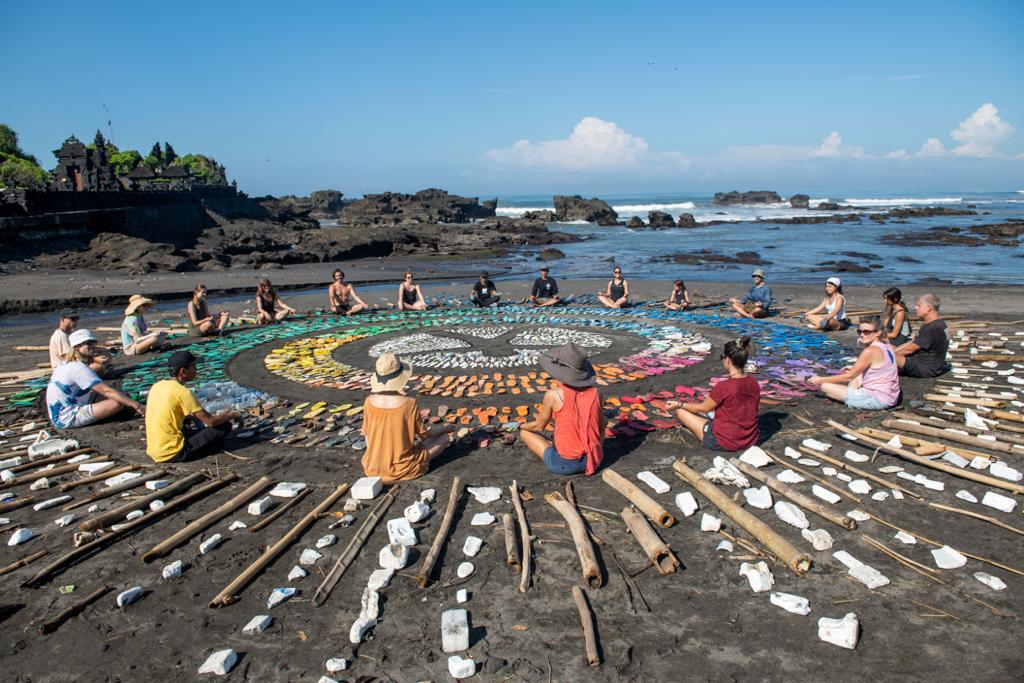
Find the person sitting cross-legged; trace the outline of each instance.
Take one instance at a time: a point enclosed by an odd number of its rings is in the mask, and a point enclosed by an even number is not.
[[[500,296],[495,285],[489,278],[489,274],[486,270],[480,273],[478,282],[474,284],[471,301],[474,306],[483,308],[496,305],[500,300]]]
[[[919,298],[915,306],[915,314],[924,321],[913,339],[895,348],[896,357],[900,375],[919,378],[930,378],[939,376],[946,371],[946,357],[949,346],[948,330],[945,321],[939,316],[940,300],[936,294],[926,293]]]
[[[887,341],[880,316],[872,316],[861,319],[858,328],[858,343],[864,347],[855,364],[838,375],[811,377],[809,382],[819,387],[825,395],[852,408],[863,410],[883,410],[896,405],[900,396],[900,388],[896,358],[894,351]]]
[[[171,355],[168,362],[171,377],[158,382],[151,387],[147,400],[146,423],[147,454],[156,462],[179,462],[193,460],[214,451],[232,430],[232,420],[239,417],[239,412],[231,410],[212,415],[204,409],[186,384],[196,378],[198,358],[188,351],[178,351]]]

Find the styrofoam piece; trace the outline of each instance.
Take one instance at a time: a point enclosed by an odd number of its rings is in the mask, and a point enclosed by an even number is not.
[[[199,550],[200,554],[205,555],[209,553],[222,543],[223,538],[221,534],[217,533],[204,540],[200,545]]]
[[[676,495],[675,502],[677,506],[685,517],[688,517],[695,513],[699,508],[698,504],[691,492],[684,492]]]
[[[200,667],[197,674],[213,674],[219,676],[223,676],[228,674],[236,664],[238,659],[237,653],[232,648],[228,648],[211,653]]]
[[[180,577],[184,570],[184,564],[181,560],[177,560],[163,567],[161,575],[164,580],[168,580]]]
[[[771,458],[758,446],[752,446],[742,453],[738,459],[743,462],[757,468],[764,467],[772,462]]]
[[[465,561],[458,565],[456,573],[459,578],[462,579],[467,578],[473,574],[475,570],[474,566],[471,562]]]
[[[746,488],[750,486],[750,482],[742,472],[726,460],[720,456],[715,456],[713,460],[713,466],[704,472],[702,476],[706,479],[716,484],[731,485]]]
[[[302,551],[299,558],[300,565],[308,566],[313,565],[324,556],[322,554],[313,549],[307,548]]]
[[[964,424],[969,427],[984,431],[988,431],[989,427],[986,421],[981,418],[975,411],[970,408],[964,408]]]
[[[963,566],[967,563],[967,558],[959,552],[950,546],[945,545],[939,548],[931,550],[936,566],[941,569],[955,569]]]
[[[783,483],[791,484],[800,483],[806,480],[804,477],[792,470],[787,468],[778,474],[776,478]]]
[[[57,518],[54,522],[58,527],[63,528],[67,527],[71,524],[76,520],[76,515],[69,513]]]
[[[791,594],[772,591],[769,597],[771,604],[778,606],[791,613],[803,616],[809,615],[810,611],[809,601],[803,597]]]
[[[407,507],[403,513],[406,519],[411,523],[416,523],[426,518],[430,512],[430,507],[424,502],[417,500]]]
[[[987,491],[984,495],[981,501],[982,504],[999,510],[1003,512],[1009,513],[1013,512],[1017,504],[1016,500],[1012,498],[991,491]]]
[[[23,460],[21,456],[16,456],[4,460],[0,460],[0,469],[6,469],[11,467],[15,467],[22,464]]]
[[[714,516],[703,512],[701,520],[701,530],[708,532],[716,532],[720,530],[721,526],[721,522],[720,518]]]
[[[391,544],[383,546],[379,553],[379,564],[381,568],[388,569],[392,569],[396,571],[403,569],[408,564],[409,552],[408,546],[400,544]]]
[[[471,659],[461,657],[457,655],[453,655],[448,658],[448,666],[449,674],[454,678],[458,680],[468,678],[474,675],[476,671],[476,663]]]
[[[352,498],[347,498],[343,504],[343,511],[347,513],[351,513],[355,512],[359,510],[363,507],[361,502]]]
[[[990,475],[1011,481],[1020,481],[1024,478],[1024,474],[1001,461],[996,461],[991,464],[989,468]]]
[[[297,593],[296,588],[286,587],[279,587],[274,589],[269,596],[267,602],[267,608],[271,609],[281,604],[289,599]]]
[[[33,532],[28,527],[21,527],[13,532],[9,538],[7,544],[9,546],[14,546],[19,545],[29,540],[33,537]]]
[[[846,516],[858,522],[864,522],[870,519],[869,515],[863,511],[858,509],[855,509],[848,512]]]
[[[428,488],[421,492],[419,499],[421,501],[428,504],[433,503],[436,497],[436,490],[432,488]]]
[[[460,652],[469,649],[469,634],[468,611],[460,608],[443,611],[441,620],[442,650],[446,653]]]
[[[367,587],[379,591],[388,586],[391,579],[395,575],[395,570],[391,569],[379,569],[372,571],[367,583]]]
[[[957,498],[973,503],[978,503],[978,499],[974,495],[969,492],[965,490],[960,490],[955,494]]]
[[[268,495],[250,503],[247,508],[247,513],[253,516],[258,516],[262,515],[270,509],[274,504],[274,500]]]
[[[103,481],[103,484],[108,487],[118,486],[143,476],[141,472],[125,472],[108,478]]]
[[[860,453],[849,449],[844,452],[844,458],[852,462],[861,463],[866,462],[870,459],[869,456]]]
[[[481,549],[483,542],[481,538],[471,535],[466,537],[463,547],[463,553],[468,557],[475,557]]]
[[[808,467],[818,467],[821,465],[820,461],[810,458],[805,457],[801,457],[797,462],[801,465]]]
[[[962,469],[967,467],[970,465],[970,461],[951,451],[947,451],[942,454],[942,459],[952,465]]]
[[[363,477],[357,480],[351,487],[351,497],[358,500],[372,500],[382,491],[383,485],[381,477]]]
[[[822,469],[822,473],[827,476],[832,477],[837,476],[838,470],[833,467],[829,466],[823,466]]]
[[[900,449],[904,446],[899,438],[899,437],[894,435],[890,440],[886,442],[887,444]]]
[[[322,675],[317,681],[317,683],[339,683],[338,680],[326,675]]]
[[[764,592],[770,590],[774,585],[774,577],[764,560],[753,564],[745,562],[741,563],[739,571],[740,575],[746,577],[753,592],[758,593]]]
[[[984,572],[975,572],[973,575],[975,579],[994,590],[1004,590],[1008,585],[1000,578]]]
[[[500,499],[503,491],[498,487],[490,486],[483,487],[467,487],[467,491],[481,504],[488,504],[496,501]]]
[[[874,589],[886,585],[890,583],[889,579],[873,568],[856,559],[846,551],[841,550],[833,553],[833,557],[847,567],[849,575],[862,583],[870,589]]]
[[[456,594],[456,602],[459,604],[465,604],[468,600],[468,593],[467,589],[459,589]]]
[[[815,484],[812,487],[812,494],[821,499],[831,504],[837,504],[842,498],[837,494],[819,485]]]
[[[379,592],[366,586],[363,591],[361,599],[360,619],[372,619],[375,621],[379,618],[380,614]]]
[[[832,446],[831,444],[810,438],[802,440],[802,445],[810,449],[822,452],[827,452]]]
[[[169,479],[156,479],[145,482],[145,486],[147,490],[154,491],[164,488],[171,483]]]
[[[236,531],[241,529],[248,528],[244,521],[239,520],[235,520],[229,525],[228,530],[231,531]]]
[[[292,582],[299,580],[308,576],[308,571],[301,567],[302,566],[294,565],[287,575],[287,581]]]
[[[846,483],[849,483],[853,481],[853,478],[849,475],[843,472],[837,472],[836,477],[840,480]]]
[[[858,642],[860,623],[855,613],[848,613],[841,619],[820,618],[818,622],[818,635],[819,639],[846,649],[855,649]]]
[[[62,495],[37,503],[32,506],[34,511],[41,511],[58,505],[71,499],[71,495]]]
[[[386,525],[390,543],[411,546],[416,545],[417,541],[416,533],[406,518],[402,517],[389,520]]]
[[[99,462],[83,463],[79,465],[78,470],[79,471],[91,476],[106,471],[115,467],[116,463],[112,461],[103,461]]]
[[[798,459],[802,457],[800,452],[788,446],[785,446],[783,451],[784,455],[793,459]]]
[[[489,512],[475,513],[471,520],[471,526],[488,526],[494,524],[496,520],[495,516]]]
[[[982,470],[987,469],[991,465],[992,461],[990,458],[981,456],[975,456],[969,463],[969,467],[973,469]]]
[[[282,498],[293,498],[306,488],[307,484],[300,482],[280,482],[271,489],[269,495]]]
[[[268,615],[256,615],[242,629],[243,633],[247,635],[253,635],[261,633],[267,629],[273,623],[273,618]]]
[[[141,517],[145,514],[143,510],[136,509],[131,511],[124,516],[127,521],[131,521]]]
[[[877,491],[871,495],[871,499],[879,502],[884,501],[888,499],[890,495],[888,491]]]
[[[123,608],[137,601],[143,594],[143,588],[139,586],[135,586],[118,594],[115,601],[118,608]]]
[[[48,489],[50,486],[49,478],[45,477],[40,477],[33,482],[29,487],[31,491],[35,491]]]
[[[897,532],[894,536],[895,539],[905,544],[912,545],[917,543],[916,537],[912,535],[901,530]]]
[[[337,657],[326,660],[325,665],[326,670],[331,674],[335,674],[348,668],[348,662],[344,658]]]
[[[333,534],[328,534],[323,536],[316,541],[315,546],[318,549],[322,549],[334,545],[337,541],[337,537]]]
[[[157,499],[150,502],[148,507],[151,511],[155,511],[160,509],[165,506],[165,501]]]
[[[761,487],[743,489],[744,497],[750,506],[760,509],[770,509],[772,506],[772,497],[770,491],[766,485]]]
[[[9,469],[5,469],[0,472],[0,482],[7,483],[17,478],[17,475]]]
[[[847,487],[856,494],[865,495],[871,492],[872,489],[869,483],[863,479],[857,479],[848,483]]]
[[[63,439],[58,438],[43,440],[28,446],[27,451],[28,458],[31,461],[55,455],[63,454],[79,448],[80,446],[78,441],[73,439]]]
[[[886,474],[892,474],[904,471],[903,467],[895,465],[889,465],[879,468],[879,472]]]
[[[731,552],[734,550],[734,546],[732,542],[728,540],[722,540],[715,549],[727,552]]]
[[[791,502],[779,500],[775,502],[773,508],[775,513],[781,520],[794,527],[802,530],[809,528],[809,523],[803,511]]]
[[[670,485],[652,472],[644,470],[636,474],[637,478],[648,486],[658,494],[668,493],[670,490]]]

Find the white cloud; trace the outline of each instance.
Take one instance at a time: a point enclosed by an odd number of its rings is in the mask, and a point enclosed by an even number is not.
[[[931,158],[944,156],[948,153],[942,142],[937,138],[929,138],[915,154],[915,157],[922,158]]]
[[[885,154],[883,158],[894,159],[905,159],[909,158],[908,155],[907,150],[903,148],[899,148],[891,151]]]
[[[502,165],[576,171],[606,170],[627,167],[637,167],[649,158],[649,144],[642,138],[628,133],[612,122],[593,117],[584,117],[574,128],[567,139],[541,141],[519,140],[509,147],[488,150],[486,154],[487,159]]]
[[[951,150],[953,154],[959,156],[968,156],[989,157],[997,154],[996,146],[1011,136],[1014,131],[1014,127],[999,117],[998,109],[991,103],[985,103],[966,119],[959,124],[958,128],[950,133],[951,137],[961,144]]]
[[[864,148],[845,145],[841,136],[838,131],[833,131],[823,139],[819,147],[807,154],[807,158],[837,158],[841,157],[860,158],[864,158],[867,156],[863,149]]]

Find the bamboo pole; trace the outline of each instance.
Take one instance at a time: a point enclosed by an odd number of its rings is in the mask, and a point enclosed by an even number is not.
[[[644,492],[613,470],[605,469],[601,474],[603,481],[624,496],[654,522],[663,528],[671,527],[675,522],[674,517],[662,506]]]
[[[519,572],[521,568],[516,545],[514,522],[511,513],[504,513],[502,516],[502,522],[506,553],[506,563],[514,572]]]
[[[929,507],[941,510],[955,513],[967,516],[984,521],[1004,529],[1020,535],[1024,535],[1024,530],[1019,529],[1004,523],[996,518],[986,515],[963,509],[936,503],[928,503]]]
[[[990,486],[1018,493],[1024,493],[1024,486],[1007,481],[980,474],[936,461],[932,461],[900,448],[895,447],[885,442],[877,440],[842,425],[832,420],[827,420],[828,424],[837,430],[855,437],[887,452],[924,467],[942,471],[957,477],[972,480]]]
[[[1024,423],[1024,414],[1001,410],[993,410],[992,415],[997,418],[1009,420]]]
[[[898,435],[893,432],[889,432],[868,427],[863,427],[858,431],[861,434],[888,442],[894,437],[898,437],[902,444],[913,447],[918,456],[927,456],[940,454],[948,450],[969,459],[976,457],[992,460],[996,457],[989,453],[984,453],[968,449],[958,445],[951,446],[914,437],[907,434]]]
[[[232,498],[210,512],[195,520],[171,536],[151,548],[142,555],[142,559],[146,564],[157,558],[163,557],[180,544],[229,514],[238,507],[243,504],[272,482],[270,477],[265,476]]]
[[[835,513],[820,502],[806,495],[771,475],[745,463],[736,458],[731,458],[729,462],[748,476],[761,482],[801,507],[806,509],[834,524],[848,530],[856,529],[857,521],[847,516]]]
[[[628,529],[660,574],[674,573],[681,564],[667,544],[663,542],[644,517],[631,507],[626,507],[620,514]]]
[[[380,520],[397,496],[399,485],[395,485],[377,504],[367,516],[334,565],[315,592],[313,599],[314,605],[318,607],[322,605],[359,553]]]
[[[922,499],[923,496],[897,483],[856,467],[838,459],[816,451],[800,446],[799,449],[806,454],[816,456],[838,468],[842,469],[887,488],[897,490],[916,499]]]
[[[448,536],[457,502],[461,496],[461,479],[457,475],[453,480],[444,516],[433,543],[417,576],[417,580],[422,588],[426,586],[439,554]]]
[[[989,430],[980,429],[929,414],[914,413],[906,411],[898,411],[891,414],[894,418],[914,421],[924,425],[941,429],[951,428],[965,431],[975,436],[982,434],[990,434],[1005,442],[1021,445],[1024,445],[1024,436],[1012,432],[1018,430],[1024,435],[1024,427],[1016,427],[1012,425],[1004,425],[998,423]]]
[[[257,532],[268,526],[285,514],[291,509],[299,504],[310,492],[310,488],[304,488],[288,501],[256,523],[249,527],[249,531],[253,533]]]
[[[105,595],[111,590],[111,586],[103,586],[67,608],[63,610],[53,617],[44,621],[36,628],[39,635],[45,635],[51,633],[59,628],[64,622],[80,613],[87,607]]]
[[[63,511],[68,511],[82,506],[87,505],[99,500],[114,496],[142,485],[149,481],[160,478],[167,475],[168,471],[162,468],[161,470],[147,474],[116,486],[111,487],[107,487],[103,490],[97,491],[87,498],[69,503],[62,508]]]
[[[4,513],[19,509],[36,502],[36,496],[30,495],[0,503],[0,513]]]
[[[532,552],[531,537],[529,528],[520,496],[517,481],[514,480],[510,488],[512,501],[517,517],[520,530],[522,555],[521,567],[522,571],[519,588],[519,593],[526,593],[530,584],[531,574]]]
[[[111,469],[104,472],[61,484],[58,489],[63,492],[105,480],[118,475],[138,470],[141,466],[133,464]]]
[[[583,580],[591,588],[600,588],[603,584],[602,573],[597,561],[589,535],[581,517],[575,507],[570,504],[560,492],[553,492],[545,495],[545,501],[554,508],[565,520],[569,528],[581,565]]]
[[[119,523],[124,520],[126,514],[134,510],[147,508],[150,503],[156,500],[174,496],[207,478],[203,473],[194,473],[188,476],[152,493],[130,501],[123,505],[84,521],[79,526],[80,531],[91,531],[103,527],[109,522]]]
[[[209,607],[214,608],[231,604],[239,599],[239,593],[254,577],[272,562],[314,522],[324,512],[349,490],[349,484],[343,483],[335,488],[323,501],[307,514],[275,543],[266,550],[261,557],[254,562],[211,600]]]
[[[598,651],[595,624],[595,619],[582,590],[578,585],[572,585],[571,593],[580,616],[585,643],[585,649],[587,660],[590,666],[595,667],[600,666],[601,660]]]
[[[755,537],[763,545],[778,557],[792,571],[798,575],[802,575],[811,569],[811,558],[800,551],[761,520],[740,506],[729,496],[712,483],[702,478],[700,474],[680,460],[676,460],[672,467],[680,478],[689,483],[739,526]]]
[[[1012,444],[996,441],[992,441],[971,436],[957,433],[951,431],[893,419],[887,419],[882,421],[882,427],[921,435],[934,437],[1002,453],[1009,453],[1013,452]]]
[[[48,554],[48,550],[43,549],[18,560],[0,569],[0,577],[14,571],[19,568],[23,567]]]
[[[764,452],[778,464],[796,472],[808,479],[815,481],[825,487],[840,495],[848,498],[859,504],[863,502],[861,498],[850,492],[815,474],[788,461],[784,461],[766,450]]]
[[[936,401],[942,403],[947,402],[957,404],[962,404],[980,406],[991,408],[1003,408],[1006,404],[1006,400],[979,399],[964,397],[949,396],[940,394],[925,394],[925,400]]]

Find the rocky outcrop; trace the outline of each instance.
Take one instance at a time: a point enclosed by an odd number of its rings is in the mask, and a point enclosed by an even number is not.
[[[287,195],[278,198],[270,197],[264,198],[261,203],[279,212],[284,211],[298,216],[316,218],[335,218],[345,204],[342,193],[335,190],[319,190],[306,197]]]
[[[788,199],[792,208],[800,208],[805,209],[809,208],[809,196],[805,194],[795,194]]]
[[[697,223],[694,217],[691,213],[680,213],[677,223],[677,227],[690,228],[697,227]]]
[[[839,210],[843,208],[840,204],[833,202],[826,201],[824,202],[820,202],[815,208],[819,210],[827,210],[834,211]]]
[[[600,225],[615,225],[618,221],[618,215],[609,204],[597,198],[585,199],[578,195],[571,196],[555,195],[553,199],[556,220],[560,222],[575,221],[579,220],[596,223]]]
[[[968,228],[952,227],[936,227],[928,230],[886,235],[881,238],[881,242],[903,246],[930,246],[957,245],[971,247],[987,245],[1014,247],[1020,246],[1020,239],[1024,232],[1024,220],[1012,219],[1004,223],[976,226]]]
[[[559,260],[565,257],[565,253],[556,248],[546,248],[539,252],[536,260],[547,261],[552,261]]]
[[[648,223],[650,227],[655,228],[675,227],[675,219],[668,213],[660,211],[650,211],[648,215]]]
[[[527,220],[551,222],[555,221],[555,215],[552,211],[546,210],[539,210],[535,211],[529,211],[524,213],[522,217]]]
[[[35,259],[34,264],[38,268],[83,269],[109,271],[120,271],[136,274],[141,274],[157,270],[183,272],[197,270],[196,262],[178,253],[173,245],[165,243],[154,243],[138,238],[116,233],[101,233],[92,239],[85,250],[42,255]]]
[[[644,221],[637,216],[633,216],[627,221],[626,227],[636,229],[645,227]]]
[[[412,195],[396,193],[371,194],[347,204],[338,215],[338,225],[363,226],[392,226],[404,224],[447,223],[466,223],[495,216],[496,203],[489,202],[485,205],[480,204],[477,198],[470,198],[453,195],[438,189],[426,189]]]
[[[333,216],[344,207],[343,193],[335,190],[320,190],[312,192],[309,198],[312,215],[321,214],[327,216]]]
[[[721,254],[708,249],[703,249],[694,252],[678,253],[673,255],[654,259],[660,261],[671,261],[677,264],[688,265],[719,264],[769,265],[773,262],[761,258],[757,252],[749,251],[739,252],[734,255]]]
[[[908,208],[894,208],[883,214],[872,214],[868,216],[873,220],[899,218],[898,219],[944,216],[958,216],[977,215],[977,211],[966,209],[946,207],[912,207]]]
[[[782,202],[782,198],[775,191],[753,191],[739,192],[735,190],[727,193],[715,193],[713,202],[717,205],[758,204],[778,203]]]

